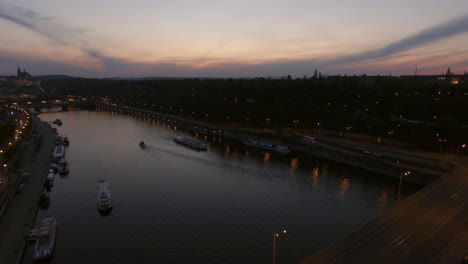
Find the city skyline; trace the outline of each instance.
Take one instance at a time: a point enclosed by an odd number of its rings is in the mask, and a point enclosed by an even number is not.
[[[24,1],[6,1],[0,4],[0,28],[6,38],[2,38],[0,49],[0,75],[12,75],[18,66],[25,67],[32,75],[53,74],[63,74],[87,77],[133,77],[156,76],[179,77],[243,77],[292,75],[299,77],[312,75],[315,69],[327,74],[412,74],[417,65],[419,74],[442,74],[449,66],[454,73],[462,74],[468,67],[468,6],[464,1],[453,0],[448,2],[424,1],[407,2],[398,0],[389,5],[383,1],[364,0],[350,3],[308,1],[298,0],[292,2],[276,1],[258,1],[251,3],[244,1],[181,1],[176,3],[161,1],[136,1],[130,6],[124,1],[100,2],[84,1],[68,3],[49,0],[40,2]]]

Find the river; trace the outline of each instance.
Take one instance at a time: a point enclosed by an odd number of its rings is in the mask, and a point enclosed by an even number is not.
[[[49,207],[38,212],[36,223],[48,216],[56,216],[59,228],[53,263],[272,263],[273,232],[286,229],[276,240],[277,264],[297,263],[320,249],[341,238],[377,216],[397,202],[398,180],[304,154],[294,153],[287,156],[275,156],[248,148],[239,143],[226,143],[219,139],[199,137],[208,143],[208,152],[198,152],[176,144],[171,139],[174,135],[194,136],[164,125],[115,113],[77,110],[73,111],[41,114],[40,118],[46,122],[60,118],[64,124],[57,129],[61,135],[68,135],[70,142],[66,156],[71,168],[67,176],[57,176],[50,194],[51,202]],[[103,216],[98,213],[96,205],[97,180],[106,179],[110,185],[114,207],[111,215]],[[401,194],[406,197],[421,187],[404,182]],[[29,244],[23,263],[31,263],[33,244]],[[149,146],[142,150],[137,144],[143,140]]]

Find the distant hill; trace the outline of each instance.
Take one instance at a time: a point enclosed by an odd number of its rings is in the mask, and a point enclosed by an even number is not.
[[[134,81],[142,81],[161,80],[192,80],[194,79],[207,80],[228,79],[226,78],[222,78],[204,77],[113,77],[109,78],[103,78],[103,80],[115,80]]]
[[[40,75],[36,76],[33,76],[33,79],[40,80],[48,80],[65,79],[85,79],[82,77],[78,77],[66,75]]]

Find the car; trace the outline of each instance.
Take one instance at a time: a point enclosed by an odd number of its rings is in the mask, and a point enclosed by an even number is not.
[[[16,193],[21,193],[25,185],[25,184],[21,182],[17,187],[16,189]]]
[[[22,173],[22,178],[25,178],[27,181],[29,179],[30,175],[29,173]]]

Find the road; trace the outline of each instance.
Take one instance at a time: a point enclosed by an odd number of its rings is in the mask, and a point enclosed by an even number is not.
[[[300,264],[343,263],[454,263],[458,263],[463,256],[468,253],[468,168],[458,168],[452,174],[442,178],[397,205],[375,220],[356,231],[344,239],[320,251],[304,261]]]
[[[25,236],[34,222],[37,210],[39,197],[42,192],[47,173],[51,159],[51,152],[54,145],[55,134],[54,136],[49,125],[43,122],[38,117],[33,117],[36,124],[36,130],[42,138],[42,144],[38,151],[36,160],[32,161],[35,148],[35,144],[29,144],[26,148],[22,156],[24,167],[20,168],[23,172],[27,172],[31,174],[22,192],[15,195],[8,208],[4,216],[0,220],[0,264],[7,263],[18,263],[22,255],[22,251],[25,244]]]

